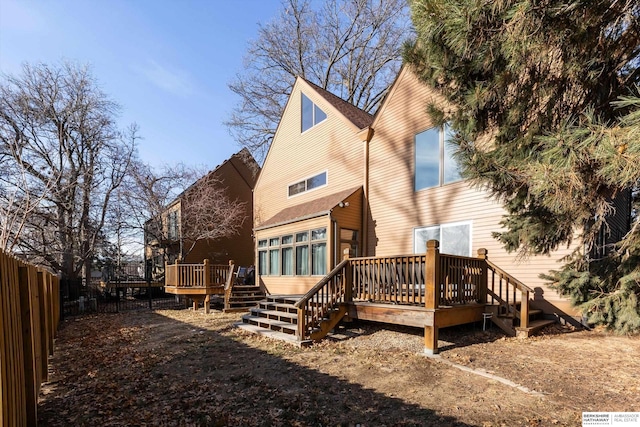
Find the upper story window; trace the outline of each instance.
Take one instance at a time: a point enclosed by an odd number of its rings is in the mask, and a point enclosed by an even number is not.
[[[178,213],[176,209],[173,211],[169,212],[167,220],[167,235],[168,239],[175,240],[173,239],[178,239],[179,235]]]
[[[325,120],[327,117],[326,113],[323,111],[306,96],[303,94],[301,94],[302,102],[302,122],[302,133],[314,126]]]
[[[452,131],[448,125],[444,125],[446,126],[433,128],[427,130],[416,135],[415,140],[415,191],[426,188],[439,186],[460,180],[461,178],[459,166],[453,156],[453,149],[447,141],[453,137]]]
[[[288,195],[289,197],[324,186],[327,184],[327,171],[321,173],[303,180],[290,185],[289,184],[288,191]]]

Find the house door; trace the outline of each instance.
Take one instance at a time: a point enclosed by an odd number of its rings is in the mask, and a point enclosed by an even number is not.
[[[349,249],[351,258],[359,256],[358,230],[354,230],[342,228],[340,230],[340,259],[343,259],[345,249]]]

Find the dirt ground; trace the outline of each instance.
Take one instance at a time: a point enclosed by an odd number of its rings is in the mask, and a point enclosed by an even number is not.
[[[441,355],[435,359],[423,356],[423,330],[360,322],[338,328],[334,337],[304,349],[250,334],[232,327],[241,314],[184,310],[144,311],[70,318],[63,322],[50,367],[50,381],[43,385],[39,403],[40,426],[432,426],[580,426],[582,411],[640,411],[640,338],[620,337],[597,331],[572,331],[555,325],[541,335],[525,340],[504,337],[495,326],[483,332],[480,324],[441,330]]]

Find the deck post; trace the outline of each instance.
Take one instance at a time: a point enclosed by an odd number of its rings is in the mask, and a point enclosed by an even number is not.
[[[432,325],[425,325],[425,347],[424,352],[428,354],[438,354],[438,333],[437,312],[440,286],[439,285],[440,274],[439,269],[440,264],[439,255],[439,242],[436,240],[429,240],[427,243],[427,248],[425,266],[425,308],[429,310],[433,310],[433,320]]]
[[[181,275],[179,269],[179,261],[177,258],[175,261],[175,269],[174,267],[175,273],[174,271],[175,277],[175,286],[178,287],[182,286],[181,280]]]
[[[210,284],[210,272],[209,270],[210,268],[208,259],[204,259],[203,262],[203,286],[207,288]]]
[[[344,302],[348,303],[352,302],[353,298],[352,293],[353,295],[353,274],[352,269],[350,263],[346,267],[346,273],[343,278],[344,294]],[[347,260],[350,258],[351,252],[350,248],[345,248],[343,252],[343,260]]]
[[[483,304],[487,304],[487,299],[488,277],[488,271],[486,261],[488,257],[488,250],[484,248],[480,248],[477,252],[477,257],[485,261],[482,265],[482,268],[480,284],[480,288],[478,291],[478,301]]]
[[[520,328],[529,328],[529,292],[525,289],[521,289],[521,298],[520,321]]]

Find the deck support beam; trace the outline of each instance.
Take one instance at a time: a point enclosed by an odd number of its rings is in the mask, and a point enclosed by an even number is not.
[[[436,312],[439,305],[439,289],[438,280],[440,275],[439,268],[439,242],[436,240],[429,240],[427,244],[425,268],[425,309],[434,311],[434,316],[431,325],[425,325],[425,353],[430,354],[438,354],[438,325],[436,316]]]

